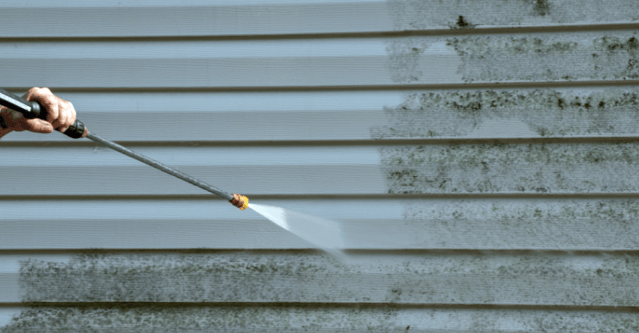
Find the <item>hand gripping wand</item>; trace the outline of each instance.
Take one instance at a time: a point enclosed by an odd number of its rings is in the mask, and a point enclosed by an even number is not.
[[[249,200],[246,196],[231,193],[223,191],[218,188],[165,165],[161,163],[113,142],[105,139],[89,131],[80,120],[76,120],[74,124],[67,129],[63,134],[75,139],[87,138],[119,152],[155,168],[203,189],[218,196],[230,201],[231,204],[243,210],[247,209]],[[27,101],[16,95],[0,88],[0,104],[20,113],[27,119],[32,119],[37,118],[46,120],[47,111],[42,105],[35,101]]]

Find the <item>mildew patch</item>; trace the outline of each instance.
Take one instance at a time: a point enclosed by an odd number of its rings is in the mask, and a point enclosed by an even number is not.
[[[387,177],[388,193],[574,193],[639,192],[639,144],[634,143],[600,144],[465,144],[414,146],[386,147],[379,149]]]
[[[291,287],[285,295],[264,287],[274,279],[285,285],[290,282],[293,287],[302,277],[311,279],[315,276],[325,276],[335,269],[336,262],[329,257],[321,255],[252,255],[242,252],[219,255],[176,254],[172,255],[139,253],[117,255],[91,254],[75,256],[68,264],[38,260],[28,260],[21,262],[20,275],[21,294],[24,302],[89,302],[93,301],[110,302],[176,302],[227,301],[231,302],[248,301],[277,301],[282,296],[288,299],[311,300],[318,301],[322,291]]]
[[[637,32],[615,32],[608,35],[579,33],[515,36],[477,36],[448,39],[448,44],[454,48],[463,61],[459,71],[466,82],[480,81],[484,82],[516,80],[520,81],[575,80],[639,79],[638,67]]]
[[[388,125],[371,129],[371,136],[376,139],[404,139],[442,137],[473,137],[473,132],[478,131],[483,124],[489,122],[524,122],[533,132],[533,136],[552,137],[588,136],[606,135],[610,136],[635,135],[639,134],[639,94],[636,89],[611,88],[603,90],[589,91],[579,91],[544,89],[530,90],[499,90],[436,92],[414,92],[406,94],[405,101],[396,107],[385,107],[385,112],[388,118]],[[494,128],[492,137],[514,136],[519,133],[504,132],[502,128]]]
[[[448,27],[454,28],[459,17],[463,16],[467,22],[471,22],[479,27],[536,26],[635,22],[639,20],[639,4],[633,0],[608,0],[604,2],[597,0],[515,0],[511,1],[491,0],[484,1],[466,0],[447,1],[433,0],[388,0],[388,7],[397,30],[420,30],[439,29]]]
[[[263,307],[255,306],[197,307],[174,306],[165,304],[156,306],[115,305],[111,307],[95,307],[89,306],[60,308],[48,307],[34,308],[23,311],[20,315],[14,318],[10,325],[0,329],[1,333],[36,332],[141,332],[259,332],[303,332],[320,330],[335,331],[376,331],[399,328],[393,324],[397,309],[367,309],[308,306],[299,305],[294,307],[276,306]]]
[[[508,249],[603,250],[637,250],[639,245],[635,237],[639,232],[639,200],[633,199],[584,200],[568,200],[528,199],[522,200],[483,199],[479,200],[428,200],[421,203],[406,204],[404,218],[417,226],[411,241],[424,247],[439,248]]]
[[[235,253],[172,255],[167,254],[79,256],[74,264],[63,266],[46,262],[25,262],[21,277],[26,302],[230,302],[240,304],[244,302],[271,303],[393,303],[426,304],[463,304],[624,305],[635,304],[639,298],[639,290],[634,287],[639,280],[632,272],[638,266],[636,257],[618,255],[607,257],[593,255],[583,256],[554,255],[464,254],[361,254],[348,266],[331,264],[324,257],[307,253],[293,253],[286,251],[276,254],[252,254],[253,259]],[[210,269],[211,263],[215,261],[230,268]],[[302,262],[314,267],[307,271],[299,268]],[[521,288],[521,279],[526,280],[526,289]],[[610,272],[610,277],[599,272]]]
[[[424,39],[400,39],[390,42],[386,48],[386,50],[389,56],[389,65],[391,80],[398,83],[409,83],[419,81],[423,74],[419,69],[419,64],[420,56],[428,47]]]

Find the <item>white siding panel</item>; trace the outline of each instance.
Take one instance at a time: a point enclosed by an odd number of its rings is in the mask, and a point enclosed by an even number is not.
[[[310,199],[302,200],[282,199],[278,200],[252,199],[253,203],[279,206],[338,222],[344,246],[349,249],[452,250],[460,249],[507,250],[597,251],[636,251],[639,245],[635,235],[639,232],[638,200],[633,198],[605,199],[457,199],[443,198],[421,199],[398,198],[394,199]],[[179,249],[199,248],[222,249],[307,249],[313,246],[249,210],[243,212],[221,200],[205,199],[192,200],[148,199],[68,200],[3,200],[0,204],[4,216],[0,223],[0,248],[5,250],[102,248],[107,249]],[[59,215],[48,212],[63,210]]]
[[[632,0],[609,0],[604,4],[596,0],[549,0],[538,2],[489,0],[480,2],[469,0],[445,1],[430,0],[426,1],[403,0],[331,1],[251,1],[183,1],[179,3],[156,0],[130,3],[114,1],[67,1],[55,3],[39,0],[11,3],[0,12],[0,37],[139,37],[162,36],[222,36],[288,34],[363,33],[414,30],[491,28],[489,27],[535,27],[598,24],[636,23],[639,19],[636,14],[639,10],[637,3]]]

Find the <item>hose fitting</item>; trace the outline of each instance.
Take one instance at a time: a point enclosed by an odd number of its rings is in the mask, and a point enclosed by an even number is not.
[[[249,199],[245,196],[237,194],[232,194],[234,199],[230,200],[231,204],[237,207],[242,210],[244,210],[248,207],[249,201]]]

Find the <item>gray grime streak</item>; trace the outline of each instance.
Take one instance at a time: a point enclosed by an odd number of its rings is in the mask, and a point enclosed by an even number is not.
[[[520,37],[498,36],[478,36],[448,39],[448,45],[454,47],[463,62],[458,71],[466,82],[480,81],[485,82],[503,81],[594,80],[618,80],[639,78],[639,44],[636,32],[616,32],[606,36],[578,33],[569,33]]]
[[[516,0],[509,1],[497,0],[478,1],[474,0],[454,0],[450,1],[432,0],[388,0],[388,7],[394,21],[396,30],[423,30],[449,28],[453,29],[475,27],[505,27],[585,24],[618,23],[627,23],[639,21],[639,2],[632,0],[609,0],[605,1],[595,0]],[[470,26],[460,25],[460,16]]]
[[[634,90],[613,88],[604,90],[586,93],[551,90],[512,90],[506,91],[492,90],[464,92],[419,92],[407,93],[405,102],[395,107],[385,107],[389,125],[371,129],[371,136],[375,139],[412,139],[419,138],[472,136],[472,132],[477,130],[483,123],[493,120],[513,120],[523,122],[538,135],[544,137],[561,137],[603,135],[612,136],[635,135],[639,134],[639,94]]]
[[[389,55],[389,68],[392,82],[401,83],[411,83],[417,81],[419,81],[423,74],[419,69],[419,65],[420,57],[428,47],[424,39],[399,39],[387,43],[386,51]]]
[[[386,173],[389,193],[558,193],[584,193],[635,192],[639,191],[639,145],[635,143],[612,143],[608,144],[466,144],[415,146],[387,147],[380,149],[383,168]]]

